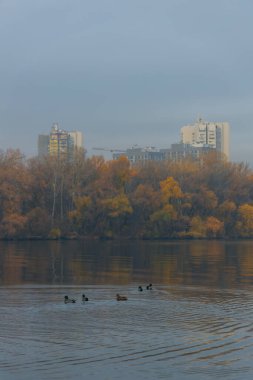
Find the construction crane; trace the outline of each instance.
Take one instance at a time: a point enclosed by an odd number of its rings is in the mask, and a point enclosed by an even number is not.
[[[108,151],[112,153],[115,152],[126,152],[126,150],[120,149],[110,149],[102,147],[94,147],[91,149],[96,150]]]

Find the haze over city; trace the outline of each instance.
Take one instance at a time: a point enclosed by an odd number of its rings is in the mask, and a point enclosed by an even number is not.
[[[28,156],[37,155],[37,139],[39,134],[48,133],[53,123],[58,122],[61,127],[68,130],[81,130],[84,135],[84,143],[89,155],[102,153],[93,151],[91,147],[119,148],[123,149],[136,144],[143,146],[151,145],[160,148],[165,148],[178,141],[180,128],[184,125],[194,123],[199,116],[208,121],[227,122],[231,125],[231,159],[235,161],[246,161],[253,165],[251,150],[253,113],[252,104],[253,97],[252,80],[253,50],[251,38],[253,30],[251,19],[253,4],[251,0],[159,0],[155,2],[150,0],[129,0],[125,2],[117,0],[100,1],[66,0],[22,0],[0,0],[1,85],[0,92],[1,149],[18,148]]]

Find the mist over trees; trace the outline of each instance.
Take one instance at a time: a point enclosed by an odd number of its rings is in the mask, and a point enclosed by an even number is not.
[[[83,151],[77,152],[72,161],[58,160],[52,157],[26,159],[17,149],[0,153],[0,239],[40,238],[120,238],[162,239],[183,238],[253,238],[253,173],[246,163],[230,163],[213,154],[203,156],[197,161],[186,159],[180,162],[165,161],[159,162],[148,161],[145,165],[131,166],[127,158],[122,157],[114,161],[105,161],[101,156],[85,157]]]

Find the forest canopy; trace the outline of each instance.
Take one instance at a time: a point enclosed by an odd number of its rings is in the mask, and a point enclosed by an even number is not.
[[[0,153],[0,239],[40,238],[120,238],[162,239],[185,238],[253,238],[253,172],[246,163],[232,163],[218,157],[213,153],[203,156],[198,160],[185,159],[179,162],[167,161],[157,162],[149,161],[144,164],[132,166],[125,156],[117,160],[107,161],[101,156],[85,157],[83,151],[78,151],[72,161],[50,157],[26,159],[19,150],[9,150]]]

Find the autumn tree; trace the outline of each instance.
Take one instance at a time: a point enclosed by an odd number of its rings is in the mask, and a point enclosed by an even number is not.
[[[105,236],[110,237],[114,236],[115,233],[120,236],[123,232],[124,235],[124,228],[127,222],[127,216],[133,212],[132,208],[130,204],[129,200],[125,194],[122,193],[112,198],[107,198],[100,201],[100,218],[106,218],[107,223],[102,224],[106,228],[102,231]]]
[[[238,219],[236,225],[236,231],[240,237],[253,237],[253,205],[247,204],[243,204],[239,206],[238,211]]]
[[[155,237],[163,237],[168,236],[175,237],[179,231],[183,228],[184,230],[184,224],[181,219],[181,205],[183,197],[183,194],[180,187],[178,182],[172,177],[167,177],[166,179],[160,182],[160,207],[150,216],[151,228],[153,231]]]
[[[202,217],[210,216],[215,213],[216,208],[218,204],[218,200],[216,194],[211,190],[210,190],[205,186],[200,186],[191,196],[192,209],[191,212],[192,215],[198,215],[198,214]]]
[[[23,232],[24,232],[27,219],[25,215],[27,209],[27,205],[31,196],[29,189],[31,178],[25,164],[24,156],[20,152],[19,150],[9,150],[0,154],[0,237],[7,238],[13,238],[22,236]]]
[[[219,219],[212,216],[211,216],[207,218],[205,222],[206,233],[207,237],[216,238],[222,237],[224,232],[224,222],[220,221]]]
[[[132,206],[133,210],[131,217],[131,222],[130,227],[132,235],[139,237],[144,237],[147,233],[147,227],[150,217],[161,205],[160,192],[154,190],[152,186],[147,184],[139,184],[135,190],[129,195],[130,202]]]
[[[232,201],[230,201],[226,200],[217,207],[216,215],[224,224],[224,232],[225,236],[229,237],[230,236],[234,236],[235,230],[235,226],[237,213],[237,209],[236,204]]]
[[[190,227],[188,232],[186,236],[188,236],[194,238],[204,238],[208,235],[206,235],[206,230],[204,221],[198,214],[197,216],[193,216],[190,221]]]
[[[90,233],[89,225],[91,225],[91,219],[93,215],[89,215],[91,214],[92,201],[90,197],[88,196],[82,195],[84,196],[79,196],[74,198],[74,201],[75,209],[69,212],[69,218],[72,223],[73,228],[74,232],[76,232],[81,235],[86,235],[89,231]]]

